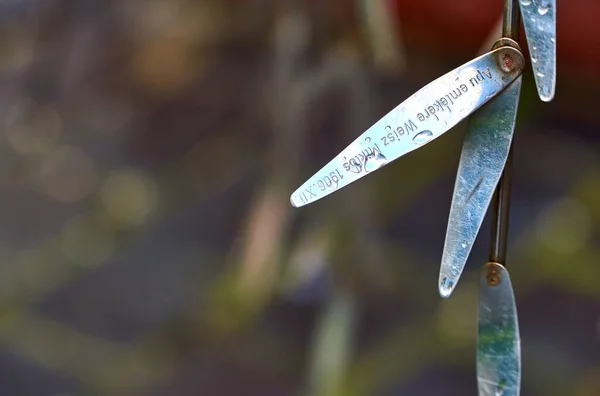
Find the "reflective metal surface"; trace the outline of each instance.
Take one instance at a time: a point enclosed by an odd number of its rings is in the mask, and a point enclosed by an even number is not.
[[[539,96],[542,100],[547,102],[552,100],[555,92],[556,72],[556,0],[519,0],[523,23],[531,58],[534,76]]]
[[[483,106],[470,117],[464,141],[454,190],[441,264],[439,280],[439,292],[442,297],[449,297],[457,284],[489,206],[507,159],[513,137],[522,79],[520,76],[499,95]]]
[[[507,270],[502,266],[496,263],[488,263],[483,269],[480,279],[480,287],[478,311],[477,362],[477,372],[479,396],[518,396],[520,392],[521,366],[521,357],[520,340],[516,307],[510,278]]]
[[[504,89],[522,73],[524,62],[522,54],[516,49],[509,47],[501,47],[463,65],[432,82],[414,94],[372,126],[323,168],[293,193],[290,200],[293,206],[299,207],[313,202],[328,195],[370,173],[386,165],[392,161],[424,145],[443,134]]]

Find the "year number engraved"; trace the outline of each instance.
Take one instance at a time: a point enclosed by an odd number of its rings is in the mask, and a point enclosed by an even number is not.
[[[316,182],[317,187],[322,191],[332,188],[337,188],[338,183],[343,177],[337,169],[329,174],[323,177]]]
[[[298,207],[314,202],[374,171],[439,137],[504,89],[521,74],[524,63],[522,54],[516,49],[507,46],[498,48],[469,62],[438,78],[416,92],[378,121],[292,194],[291,200],[293,206]],[[498,67],[498,63],[505,58],[509,58],[511,67]]]
[[[302,191],[298,191],[295,195],[304,203],[308,202],[312,199],[317,197],[316,191],[334,190],[338,188],[338,183],[344,178],[338,169],[336,169],[327,175],[320,178],[314,183],[305,187]]]

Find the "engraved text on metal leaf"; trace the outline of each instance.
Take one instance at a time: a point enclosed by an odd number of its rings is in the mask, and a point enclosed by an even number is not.
[[[297,207],[311,203],[330,194],[408,153],[419,148],[443,134],[504,89],[521,74],[524,65],[522,54],[516,49],[509,47],[501,47],[463,65],[432,82],[414,94],[376,123],[292,194],[291,203]]]

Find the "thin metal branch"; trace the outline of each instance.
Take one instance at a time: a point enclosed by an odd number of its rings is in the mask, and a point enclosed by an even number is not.
[[[490,261],[506,265],[506,258],[508,231],[509,225],[512,160],[513,151],[511,147],[505,167],[494,196],[490,254]],[[503,37],[509,38],[518,42],[520,25],[520,14],[518,0],[505,0],[504,5],[502,32]]]
[[[509,38],[518,41],[519,36],[520,22],[520,11],[519,7],[518,0],[504,0],[503,26],[502,33],[503,37]]]

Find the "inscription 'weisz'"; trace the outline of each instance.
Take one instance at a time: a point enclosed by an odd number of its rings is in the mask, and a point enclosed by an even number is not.
[[[411,96],[375,124],[366,132],[352,143],[292,195],[291,199],[294,206],[302,206],[315,201],[357,180],[365,175],[410,152],[426,144],[447,131],[509,85],[522,72],[523,62],[522,54],[518,50],[508,47],[501,47],[473,60],[435,80]],[[509,55],[516,66],[509,70],[498,68],[498,60]]]
[[[419,112],[416,116],[419,122],[423,122],[433,116],[438,121],[440,120],[438,113],[447,111],[452,113],[452,107],[455,103],[463,94],[469,92],[469,86],[462,82],[458,87],[452,90],[447,94],[431,103],[430,105],[424,108],[423,112]],[[390,143],[400,139],[404,135],[410,135],[418,126],[410,119],[402,126],[399,126],[394,129],[389,125],[384,128],[388,133],[381,139],[384,145],[388,145]],[[469,79],[469,83],[472,87],[476,87],[487,79],[492,80],[492,73],[488,67],[483,71],[477,69],[476,76]]]

